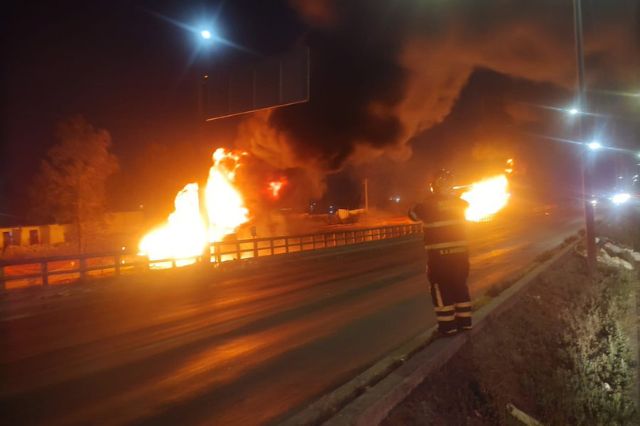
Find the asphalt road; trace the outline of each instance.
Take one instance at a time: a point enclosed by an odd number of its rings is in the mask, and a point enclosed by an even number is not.
[[[5,297],[0,302],[0,424],[228,424],[245,425],[277,422],[296,412],[312,400],[349,380],[398,346],[435,324],[424,275],[425,264],[421,240],[406,238],[324,251],[321,255],[307,253],[283,259],[267,259],[238,269],[216,274],[196,269],[164,272],[118,281],[57,290],[29,297]],[[550,215],[533,214],[472,226],[471,233],[472,270],[470,284],[475,298],[495,282],[520,271],[542,251],[553,247],[580,227],[580,215],[554,212]]]

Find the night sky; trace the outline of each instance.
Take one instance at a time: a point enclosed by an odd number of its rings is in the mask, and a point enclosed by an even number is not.
[[[28,221],[29,202],[25,194],[47,149],[54,143],[54,124],[74,114],[82,114],[95,126],[109,130],[121,170],[109,183],[109,209],[130,210],[144,204],[149,209],[169,211],[174,194],[188,181],[202,178],[209,166],[211,153],[217,146],[238,146],[255,153],[266,166],[298,178],[300,187],[312,188],[295,200],[324,197],[346,204],[358,203],[358,181],[364,176],[371,178],[378,199],[399,191],[413,196],[424,184],[428,171],[443,166],[452,167],[462,179],[480,176],[505,158],[516,156],[532,185],[572,194],[578,186],[575,147],[540,136],[571,138],[573,130],[563,114],[540,106],[567,106],[572,102],[575,76],[571,1],[462,1],[440,2],[409,1],[260,1],[236,0],[223,2],[155,1],[93,1],[19,2],[3,12],[2,171],[0,210],[3,221]],[[602,92],[640,90],[638,67],[638,8],[634,1],[597,2],[584,0],[587,65],[591,109],[616,117],[587,122],[588,130],[615,140],[614,145],[639,150],[636,118],[640,109],[640,99]],[[196,104],[198,78],[215,66],[267,57],[303,44],[311,50],[311,103],[206,124],[198,120]],[[629,165],[617,154],[603,156],[599,164],[603,182]],[[199,29],[206,26],[242,50],[221,42],[203,47],[198,34],[184,27]]]

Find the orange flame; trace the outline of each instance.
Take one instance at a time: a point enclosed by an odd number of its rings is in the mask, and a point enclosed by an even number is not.
[[[512,174],[514,169],[514,161],[512,158],[508,158],[510,159],[507,159],[506,164],[505,173],[510,174]]]
[[[174,212],[170,214],[166,224],[146,234],[139,243],[139,253],[148,257],[150,261],[174,259],[177,267],[194,263],[197,257],[207,252],[208,244],[219,241],[236,230],[238,226],[248,221],[248,210],[245,206],[242,195],[234,185],[235,175],[241,156],[246,154],[227,153],[222,147],[213,153],[213,165],[210,169],[207,183],[204,193],[204,213],[200,211],[199,186],[195,183],[188,184],[176,195]],[[164,268],[172,266],[168,261],[152,265],[158,268]]]
[[[470,189],[464,192],[460,197],[470,204],[465,213],[466,219],[469,221],[477,222],[489,220],[494,215],[506,206],[510,197],[508,190],[508,181],[506,175],[500,175],[481,180],[470,185]]]
[[[278,199],[280,195],[280,192],[284,186],[286,186],[287,182],[286,178],[282,177],[278,180],[269,182],[268,186],[268,190],[273,199]]]
[[[140,254],[147,255],[150,260],[158,260],[175,259],[177,267],[195,263],[195,257],[202,254],[206,246],[206,227],[199,212],[198,183],[189,183],[178,193],[175,199],[175,210],[169,216],[166,224],[146,234],[139,243]],[[156,265],[160,267],[168,267],[172,266],[168,263]]]
[[[226,153],[223,148],[218,148],[213,155],[214,164],[211,168],[205,192],[205,203],[208,219],[209,242],[221,241],[223,237],[234,232],[238,226],[248,221],[248,210],[244,204],[244,200],[241,193],[234,187],[235,175],[241,156],[247,154]]]

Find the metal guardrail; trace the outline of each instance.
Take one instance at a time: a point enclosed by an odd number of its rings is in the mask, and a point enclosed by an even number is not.
[[[106,276],[116,276],[139,273],[153,269],[164,269],[180,267],[196,263],[209,263],[219,265],[225,262],[242,260],[300,252],[320,250],[375,241],[384,240],[422,233],[422,224],[403,224],[370,228],[342,230],[293,236],[282,236],[218,242],[210,244],[209,255],[205,254],[189,258],[152,260],[134,253],[116,252],[81,254],[20,259],[4,261],[0,261],[0,291],[10,288],[37,285],[46,286],[53,284]],[[13,284],[8,287],[7,283]]]

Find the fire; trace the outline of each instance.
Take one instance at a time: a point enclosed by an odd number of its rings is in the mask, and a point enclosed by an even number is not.
[[[477,222],[488,220],[495,214],[507,205],[510,195],[508,191],[508,181],[506,175],[499,175],[473,183],[468,190],[463,193],[460,198],[468,202],[469,206],[465,213],[466,219],[470,221]]]
[[[213,155],[214,164],[211,168],[205,192],[205,206],[208,217],[208,228],[209,242],[221,241],[223,237],[234,232],[238,226],[248,221],[248,210],[244,204],[244,200],[240,192],[235,188],[234,184],[236,171],[239,166],[240,156],[245,154],[226,153],[223,148],[218,148]]]
[[[278,180],[269,182],[268,186],[268,190],[273,199],[277,199],[279,198],[280,192],[282,189],[287,183],[287,182],[286,178],[282,177]]]
[[[505,173],[510,174],[512,174],[514,169],[513,170],[514,165],[514,161],[512,158],[508,158],[510,159],[507,159],[506,164]]]
[[[169,216],[166,224],[146,234],[139,243],[140,254],[148,257],[150,261],[174,259],[177,267],[194,263],[197,257],[207,252],[208,244],[222,240],[224,236],[232,233],[242,224],[248,221],[248,210],[245,206],[242,195],[234,185],[236,171],[242,154],[236,154],[220,148],[213,153],[213,165],[210,169],[207,183],[204,192],[204,214],[200,208],[199,184],[189,183],[175,197],[175,210]],[[153,266],[162,268],[172,266],[167,263],[160,263]]]

